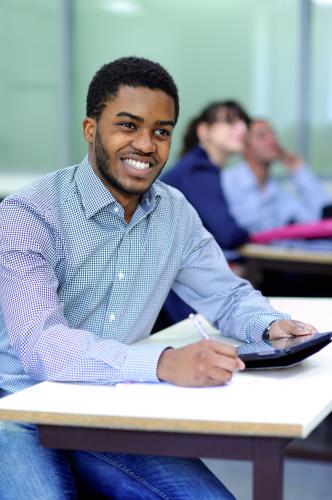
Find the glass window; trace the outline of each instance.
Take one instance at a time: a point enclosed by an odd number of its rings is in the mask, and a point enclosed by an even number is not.
[[[10,191],[39,174],[58,167],[59,163],[59,20],[57,0],[20,0],[8,0],[0,2],[0,98],[2,117],[0,124],[0,146],[1,192]]]
[[[331,49],[332,43],[332,34],[331,30],[332,20],[332,2],[317,1],[312,2],[311,15],[311,40],[312,44],[311,49],[310,96],[310,114],[309,143],[310,163],[320,172],[327,176],[331,177],[332,169],[331,163],[332,155],[332,73]]]
[[[174,162],[179,151],[184,128],[190,119],[212,100],[233,98],[241,102],[253,116],[265,117],[271,120],[283,144],[294,151],[298,151],[299,103],[299,2],[295,0],[252,0],[248,3],[241,0],[205,0],[201,2],[170,0],[162,3],[150,0],[73,0],[67,4],[60,0],[2,0],[0,4],[0,102],[3,115],[0,126],[0,193],[10,192],[30,178],[62,166],[65,155],[63,110],[68,108],[69,162],[76,163],[86,154],[87,148],[82,135],[82,120],[85,115],[85,102],[88,85],[95,71],[106,62],[125,55],[137,55],[153,59],[164,65],[174,77],[179,89],[181,106],[179,123],[175,132],[169,166]],[[329,172],[329,137],[331,117],[328,49],[331,36],[329,30],[331,7],[325,8],[316,0],[313,10],[312,41],[310,160],[314,167],[323,172]],[[64,4],[71,7],[69,40],[70,78],[67,100],[63,98],[63,54],[61,14]]]
[[[182,132],[189,119],[211,100],[230,98],[238,99],[252,113],[271,118],[280,134],[290,147],[294,147],[297,139],[297,88],[298,2],[294,0],[252,0],[248,3],[241,0],[205,0],[201,2],[170,0],[166,2],[156,2],[152,0],[74,0],[73,5],[73,129],[72,133],[73,143],[72,155],[76,162],[87,150],[80,131],[80,124],[85,113],[84,106],[87,87],[94,72],[103,64],[117,57],[128,55],[138,55],[153,59],[164,65],[173,76],[179,88],[181,109],[179,122],[175,131],[171,157],[168,166],[174,162],[180,148]]]

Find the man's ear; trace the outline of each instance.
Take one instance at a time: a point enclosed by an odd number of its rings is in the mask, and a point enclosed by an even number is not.
[[[83,133],[86,140],[89,144],[93,144],[94,143],[96,128],[96,120],[93,118],[86,117],[83,121]]]

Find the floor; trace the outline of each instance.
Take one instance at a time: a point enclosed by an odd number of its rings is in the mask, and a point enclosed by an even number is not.
[[[286,459],[284,473],[284,500],[309,500],[328,499],[332,498],[332,463],[293,459]],[[215,474],[222,480],[225,485],[235,496],[237,500],[252,500],[252,484],[251,479],[252,471],[252,467],[249,462],[241,461],[233,461],[205,459],[204,461]]]
[[[286,458],[284,472],[284,500],[323,500],[332,499],[332,414],[330,414],[324,422],[305,440],[297,440],[292,444],[293,456],[297,456],[301,454],[320,456],[322,459],[312,459]],[[208,459],[203,459],[206,464],[235,496],[237,500],[252,500],[252,467],[251,462]]]

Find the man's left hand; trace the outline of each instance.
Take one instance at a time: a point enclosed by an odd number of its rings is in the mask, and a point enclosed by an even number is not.
[[[299,155],[290,152],[286,150],[279,146],[279,155],[278,160],[285,164],[285,165],[289,170],[294,171],[298,170],[303,163],[303,158]]]
[[[278,320],[273,323],[270,328],[269,333],[269,339],[271,340],[279,338],[285,338],[293,336],[309,335],[310,334],[317,333],[317,329],[311,325],[295,320],[289,320],[283,319],[285,320]]]

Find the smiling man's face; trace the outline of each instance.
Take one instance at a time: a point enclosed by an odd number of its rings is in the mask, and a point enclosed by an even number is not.
[[[173,100],[170,96],[161,90],[154,90],[144,87],[137,87],[121,86],[116,97],[108,102],[102,112],[98,121],[93,118],[86,118],[83,123],[85,136],[89,144],[89,158],[93,169],[120,204],[124,205],[134,198],[138,201],[143,193],[148,190],[151,185],[160,173],[168,158],[171,144],[171,137],[174,126],[175,116],[175,108]]]

